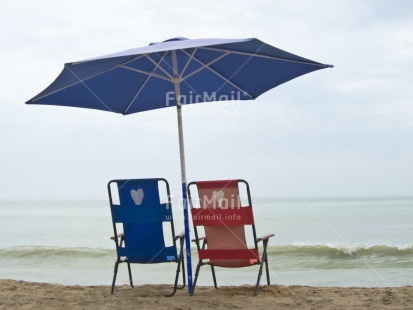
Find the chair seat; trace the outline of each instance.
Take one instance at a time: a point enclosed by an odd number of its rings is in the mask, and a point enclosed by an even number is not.
[[[261,259],[257,260],[258,259],[248,259],[250,260],[245,259],[239,260],[224,260],[210,259],[212,260],[207,260],[206,264],[218,267],[233,268],[247,267],[259,264],[263,261]]]

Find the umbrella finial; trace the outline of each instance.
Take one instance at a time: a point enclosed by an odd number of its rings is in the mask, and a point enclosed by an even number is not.
[[[163,41],[164,42],[177,41],[181,41],[188,40],[188,38],[184,37],[176,37],[174,38],[173,38]]]
[[[174,41],[181,41],[188,40],[188,38],[182,37],[176,37],[174,38],[173,38],[166,40],[162,42],[152,42],[149,44],[150,46],[162,43]]]

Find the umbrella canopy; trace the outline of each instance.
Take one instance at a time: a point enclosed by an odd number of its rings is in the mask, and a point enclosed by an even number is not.
[[[69,106],[104,110],[124,114],[128,114],[166,107],[176,106],[175,87],[176,78],[180,83],[181,104],[228,100],[246,100],[253,99],[270,89],[304,74],[331,66],[322,64],[297,56],[271,46],[257,39],[202,39],[192,40],[181,38],[176,38],[159,43],[153,43],[148,46],[77,62],[67,63],[59,76],[49,87],[27,102],[29,104],[39,104]],[[176,60],[177,72],[174,72],[174,59]]]
[[[152,43],[148,46],[85,60],[65,64],[64,69],[53,83],[35,97],[25,103],[36,104],[68,106],[104,110],[125,115],[155,109],[176,106],[178,114],[178,126],[180,149],[183,201],[186,238],[186,248],[189,291],[192,291],[192,272],[190,254],[190,241],[188,215],[184,145],[181,106],[187,104],[215,101],[234,100],[252,100],[272,88],[304,74],[333,66],[323,64],[295,55],[274,47],[254,38],[246,39],[198,39],[175,38],[159,43]]]

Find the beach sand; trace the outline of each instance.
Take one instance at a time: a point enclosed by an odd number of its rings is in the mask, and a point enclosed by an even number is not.
[[[162,292],[168,292],[170,287],[166,285],[145,285],[132,288],[126,285],[116,287],[115,294],[111,295],[109,286],[71,286],[43,283],[37,283],[9,280],[0,280],[0,309],[158,309],[281,309],[413,309],[413,287],[409,286],[393,288],[352,288],[330,287],[288,286],[273,285],[268,287],[262,287],[258,296],[253,298],[253,286],[227,287],[220,287],[216,289],[212,287],[197,287],[195,295],[190,298],[186,289],[178,291],[174,297],[168,298],[161,296]]]

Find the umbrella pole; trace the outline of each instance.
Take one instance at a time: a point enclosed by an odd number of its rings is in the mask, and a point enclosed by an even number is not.
[[[186,171],[185,162],[184,143],[183,136],[182,117],[182,113],[181,106],[177,104],[177,114],[178,122],[179,140],[180,154],[181,170],[182,186],[183,208],[184,216],[185,238],[186,256],[187,266],[188,286],[188,290],[190,294],[192,290],[192,270],[190,245],[190,239],[189,218],[188,211],[187,192]]]
[[[190,248],[191,244],[190,239],[189,218],[188,211],[187,192],[186,169],[185,162],[184,139],[183,134],[182,111],[182,106],[180,100],[180,81],[178,73],[178,68],[177,64],[176,51],[172,51],[172,59],[174,75],[174,79],[175,95],[177,110],[178,129],[179,139],[180,158],[181,170],[182,187],[183,209],[184,217],[185,239],[185,243],[187,263],[188,290],[190,294],[192,291],[192,273],[191,252]]]

